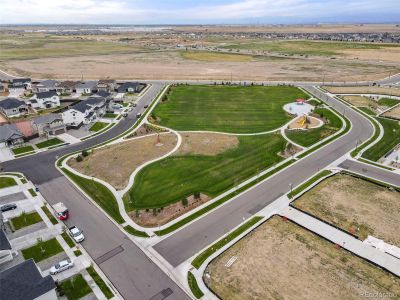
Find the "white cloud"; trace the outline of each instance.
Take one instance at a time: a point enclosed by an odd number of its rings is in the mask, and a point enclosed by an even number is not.
[[[180,8],[179,1],[163,2],[163,7],[170,7],[166,9],[160,9],[157,5],[158,0],[146,3],[142,0],[0,0],[0,23],[109,23],[128,23],[132,24],[145,23],[184,22],[195,23],[211,21],[233,21],[242,19],[267,18],[298,18],[304,19],[308,18],[339,17],[344,14],[362,15],[366,13],[383,12],[391,12],[399,6],[397,0],[346,0],[234,0],[227,4],[220,4],[216,3],[212,5],[202,5],[200,0],[198,5],[186,8]]]

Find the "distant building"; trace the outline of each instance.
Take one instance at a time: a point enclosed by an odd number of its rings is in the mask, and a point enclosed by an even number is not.
[[[65,93],[70,94],[74,92],[75,90],[76,85],[78,85],[78,82],[72,81],[64,81],[60,83],[59,83],[57,87],[57,90],[61,93]]]
[[[62,113],[62,115],[64,122],[67,126],[78,127],[84,124],[88,124],[94,121],[105,113],[106,107],[106,99],[99,97],[91,97],[86,100],[80,102],[72,106],[67,110]]]
[[[14,98],[7,98],[5,99],[0,101],[0,112],[2,112],[5,116],[10,117],[18,117],[22,115],[27,113],[28,109],[27,110],[27,105],[24,101]]]
[[[14,88],[31,89],[31,79],[29,78],[14,78],[16,79],[12,79],[10,84],[9,86],[9,90],[10,88]]]
[[[108,79],[99,80],[99,81],[97,85],[97,90],[99,91],[112,92],[115,90],[116,84],[115,80],[109,79]]]
[[[36,92],[44,92],[53,91],[57,91],[58,86],[59,82],[55,80],[43,80],[34,86],[33,89]]]
[[[136,82],[126,82],[119,86],[117,92],[120,93],[135,93],[140,92],[143,88],[143,87],[140,83]]]
[[[77,94],[91,94],[95,92],[97,87],[97,81],[88,81],[84,82],[80,82],[80,83],[76,85],[75,89]]]
[[[57,93],[58,92],[52,91],[47,91],[45,92],[39,92],[34,95],[30,100],[31,106],[36,109],[43,109],[56,107],[60,106],[60,98]]]
[[[55,291],[56,286],[53,278],[49,275],[43,277],[35,263],[31,258],[0,273],[0,291],[1,299],[8,300],[8,299],[13,300],[54,300],[58,298]]]

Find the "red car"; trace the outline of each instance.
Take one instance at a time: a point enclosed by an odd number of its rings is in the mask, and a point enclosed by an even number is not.
[[[68,219],[69,215],[69,212],[67,208],[63,203],[60,202],[54,205],[53,204],[53,208],[55,212],[56,217],[60,220],[64,220]]]

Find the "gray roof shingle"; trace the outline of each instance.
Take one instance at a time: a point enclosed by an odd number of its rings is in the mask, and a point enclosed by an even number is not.
[[[42,276],[33,260],[31,258],[0,273],[0,293],[2,299],[25,300],[32,300],[56,288],[54,281],[50,275],[43,277]]]
[[[7,98],[5,99],[0,101],[0,107],[4,109],[10,109],[17,108],[21,106],[25,106],[27,104],[23,101],[15,98]]]
[[[37,99],[39,99],[50,98],[54,96],[58,96],[58,94],[54,91],[48,91],[44,92],[39,92],[35,94]]]
[[[3,229],[0,229],[0,250],[11,250],[12,248],[10,243]]]
[[[5,124],[0,126],[0,142],[5,142],[11,139],[15,138],[15,139],[23,137],[23,135],[17,128],[14,124]]]

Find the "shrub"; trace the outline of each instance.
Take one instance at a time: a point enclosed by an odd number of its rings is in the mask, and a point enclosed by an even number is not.
[[[186,207],[188,205],[188,201],[185,197],[183,200],[182,198],[182,205]]]
[[[200,197],[200,192],[195,192],[194,194],[194,198],[197,199],[201,198]]]
[[[85,157],[86,157],[90,154],[89,153],[87,150],[83,150],[82,152],[82,156]]]
[[[77,163],[78,162],[82,162],[83,161],[83,157],[80,155],[79,154],[76,158]]]

